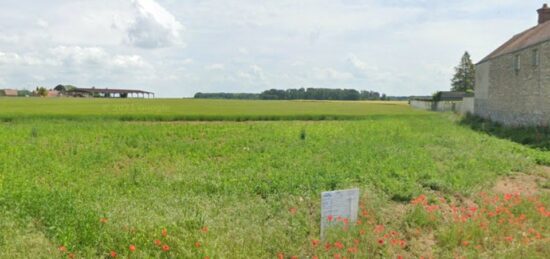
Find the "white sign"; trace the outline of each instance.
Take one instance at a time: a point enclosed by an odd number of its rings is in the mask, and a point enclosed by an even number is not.
[[[331,225],[336,224],[344,224],[344,222],[353,223],[357,220],[359,200],[359,189],[352,189],[348,190],[341,190],[337,191],[323,192],[321,196],[321,237],[323,240],[325,229]]]

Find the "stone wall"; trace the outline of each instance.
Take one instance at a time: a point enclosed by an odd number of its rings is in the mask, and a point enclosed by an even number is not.
[[[463,114],[469,113],[473,113],[474,106],[474,102],[473,98],[465,98],[464,101],[441,101],[435,102],[431,101],[411,100],[409,105],[414,108],[426,110],[431,111],[446,112],[451,111]]]
[[[483,117],[511,126],[548,125],[550,121],[550,42],[545,42],[517,52],[504,55],[480,64],[476,65],[476,84],[475,113]],[[533,65],[533,50],[539,50],[539,65]],[[515,59],[518,54],[520,58],[520,70],[515,70]]]

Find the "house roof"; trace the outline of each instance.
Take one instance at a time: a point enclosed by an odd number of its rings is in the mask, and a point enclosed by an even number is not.
[[[544,22],[521,33],[516,35],[494,51],[478,63],[482,63],[500,56],[524,49],[531,46],[550,40],[550,22]]]
[[[103,88],[105,89],[99,88],[76,88],[70,91],[72,92],[91,93],[105,93],[109,94],[116,93],[122,94],[137,93],[152,94],[152,92],[143,91],[143,90],[123,89],[113,89]]]

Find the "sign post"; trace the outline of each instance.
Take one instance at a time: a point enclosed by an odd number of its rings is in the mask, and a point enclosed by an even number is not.
[[[358,213],[359,197],[359,189],[352,189],[348,190],[343,190],[323,192],[321,196],[321,239],[324,239],[325,230],[332,225],[337,223],[337,218],[346,219],[350,223],[356,222]]]

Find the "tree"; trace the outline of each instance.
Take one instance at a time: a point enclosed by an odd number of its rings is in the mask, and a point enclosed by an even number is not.
[[[48,90],[44,87],[37,87],[36,90],[36,94],[41,97],[46,97],[48,94]]]
[[[63,85],[58,85],[53,89],[60,92],[65,92],[67,90],[65,86]]]
[[[471,60],[469,52],[465,52],[458,67],[455,67],[455,74],[451,81],[452,85],[451,91],[458,91],[465,92],[469,90],[474,90],[475,86],[475,67]]]

